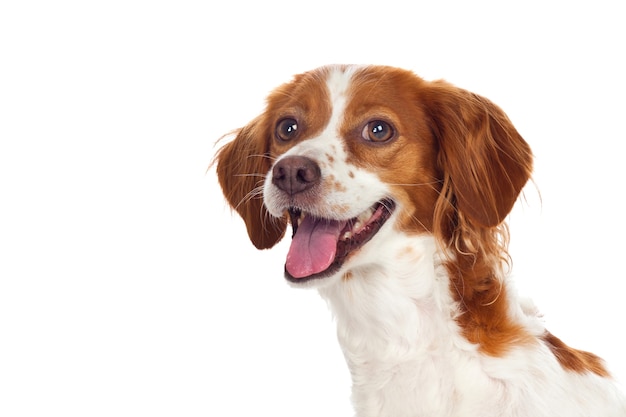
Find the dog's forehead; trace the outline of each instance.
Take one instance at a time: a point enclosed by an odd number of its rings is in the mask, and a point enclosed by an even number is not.
[[[321,67],[312,71],[296,75],[292,81],[274,90],[268,99],[270,112],[279,117],[294,116],[301,116],[314,117],[324,114],[328,122],[331,112],[336,113],[338,108],[343,108],[347,99],[353,94],[352,89],[354,75],[361,67],[353,66],[337,66]]]
[[[347,97],[349,88],[351,87],[353,77],[358,68],[358,67],[350,66],[352,67],[331,67],[328,71],[325,84],[332,104],[345,101]]]
[[[343,70],[336,69],[330,72],[328,77],[326,83],[331,109],[330,118],[326,127],[324,130],[325,136],[334,137],[338,138],[341,124],[345,116],[345,112],[351,93],[352,80],[355,68],[351,66],[349,69]]]
[[[273,143],[275,151],[281,154],[291,154],[296,153],[314,156],[313,153],[326,152],[340,152],[342,147],[339,131],[349,99],[352,94],[351,87],[354,74],[359,68],[355,66],[337,66],[324,67],[296,76],[293,81],[277,89],[270,98],[270,113],[275,124],[286,118],[296,118],[299,128],[304,130],[302,138],[298,142],[286,143]]]

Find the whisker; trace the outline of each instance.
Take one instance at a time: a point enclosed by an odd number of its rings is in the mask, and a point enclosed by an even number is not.
[[[259,177],[264,178],[268,175],[264,174],[255,173],[251,173],[249,174],[236,174],[233,176],[238,177]]]
[[[275,161],[277,158],[267,154],[251,154],[246,156],[248,157],[246,158],[258,157],[262,158],[266,158],[272,161]]]
[[[234,208],[237,209],[243,204],[245,204],[251,200],[255,198],[262,198],[263,194],[263,184],[262,184],[255,187],[244,196]]]
[[[415,187],[424,186],[438,184],[440,184],[444,182],[441,180],[433,180],[435,181],[420,183],[390,183],[387,185],[400,186],[417,186]]]

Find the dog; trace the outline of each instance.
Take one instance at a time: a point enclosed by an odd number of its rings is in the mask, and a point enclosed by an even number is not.
[[[571,348],[547,330],[533,303],[517,296],[508,277],[509,266],[507,216],[532,173],[533,152],[503,111],[488,99],[442,81],[426,81],[410,71],[386,66],[329,65],[299,75],[270,93],[265,111],[233,135],[234,139],[219,148],[215,157],[217,176],[228,204],[243,218],[251,242],[259,249],[270,248],[283,238],[290,223],[293,234],[283,273],[292,286],[316,288],[336,316],[338,338],[353,379],[352,398],[357,417],[626,417],[626,399],[599,356]]]

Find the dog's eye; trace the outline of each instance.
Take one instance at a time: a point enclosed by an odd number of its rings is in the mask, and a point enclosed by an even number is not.
[[[296,136],[298,128],[298,124],[296,120],[292,118],[285,118],[278,122],[276,128],[276,135],[280,140],[288,141],[292,139]]]
[[[362,134],[362,138],[367,141],[376,142],[384,142],[390,140],[394,136],[395,132],[392,126],[388,123],[384,121],[380,120],[374,120],[367,123],[363,129]]]

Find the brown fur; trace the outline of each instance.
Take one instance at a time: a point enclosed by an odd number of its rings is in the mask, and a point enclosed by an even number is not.
[[[269,147],[267,136],[267,128],[263,117],[259,117],[245,127],[239,130],[235,139],[221,148],[216,157],[218,179],[228,202],[240,215],[244,219],[250,240],[259,249],[265,249],[274,246],[284,235],[287,223],[286,218],[277,219],[269,215],[263,203],[262,194],[263,179],[271,166],[271,160],[268,153]]]
[[[590,371],[602,377],[608,377],[610,375],[606,368],[602,359],[592,353],[574,349],[568,346],[558,338],[547,331],[542,339],[550,349],[562,366],[574,372],[582,373]]]
[[[424,100],[427,111],[432,118],[432,129],[440,145],[439,162],[444,176],[441,194],[435,209],[435,234],[452,254],[446,264],[452,283],[452,291],[459,301],[462,312],[458,319],[466,337],[479,345],[484,352],[493,355],[503,355],[513,344],[533,342],[531,336],[520,326],[512,322],[508,316],[508,297],[502,279],[501,265],[508,262],[508,232],[503,221],[510,211],[522,188],[531,176],[532,156],[530,149],[502,110],[486,99],[440,81],[433,83]]]

